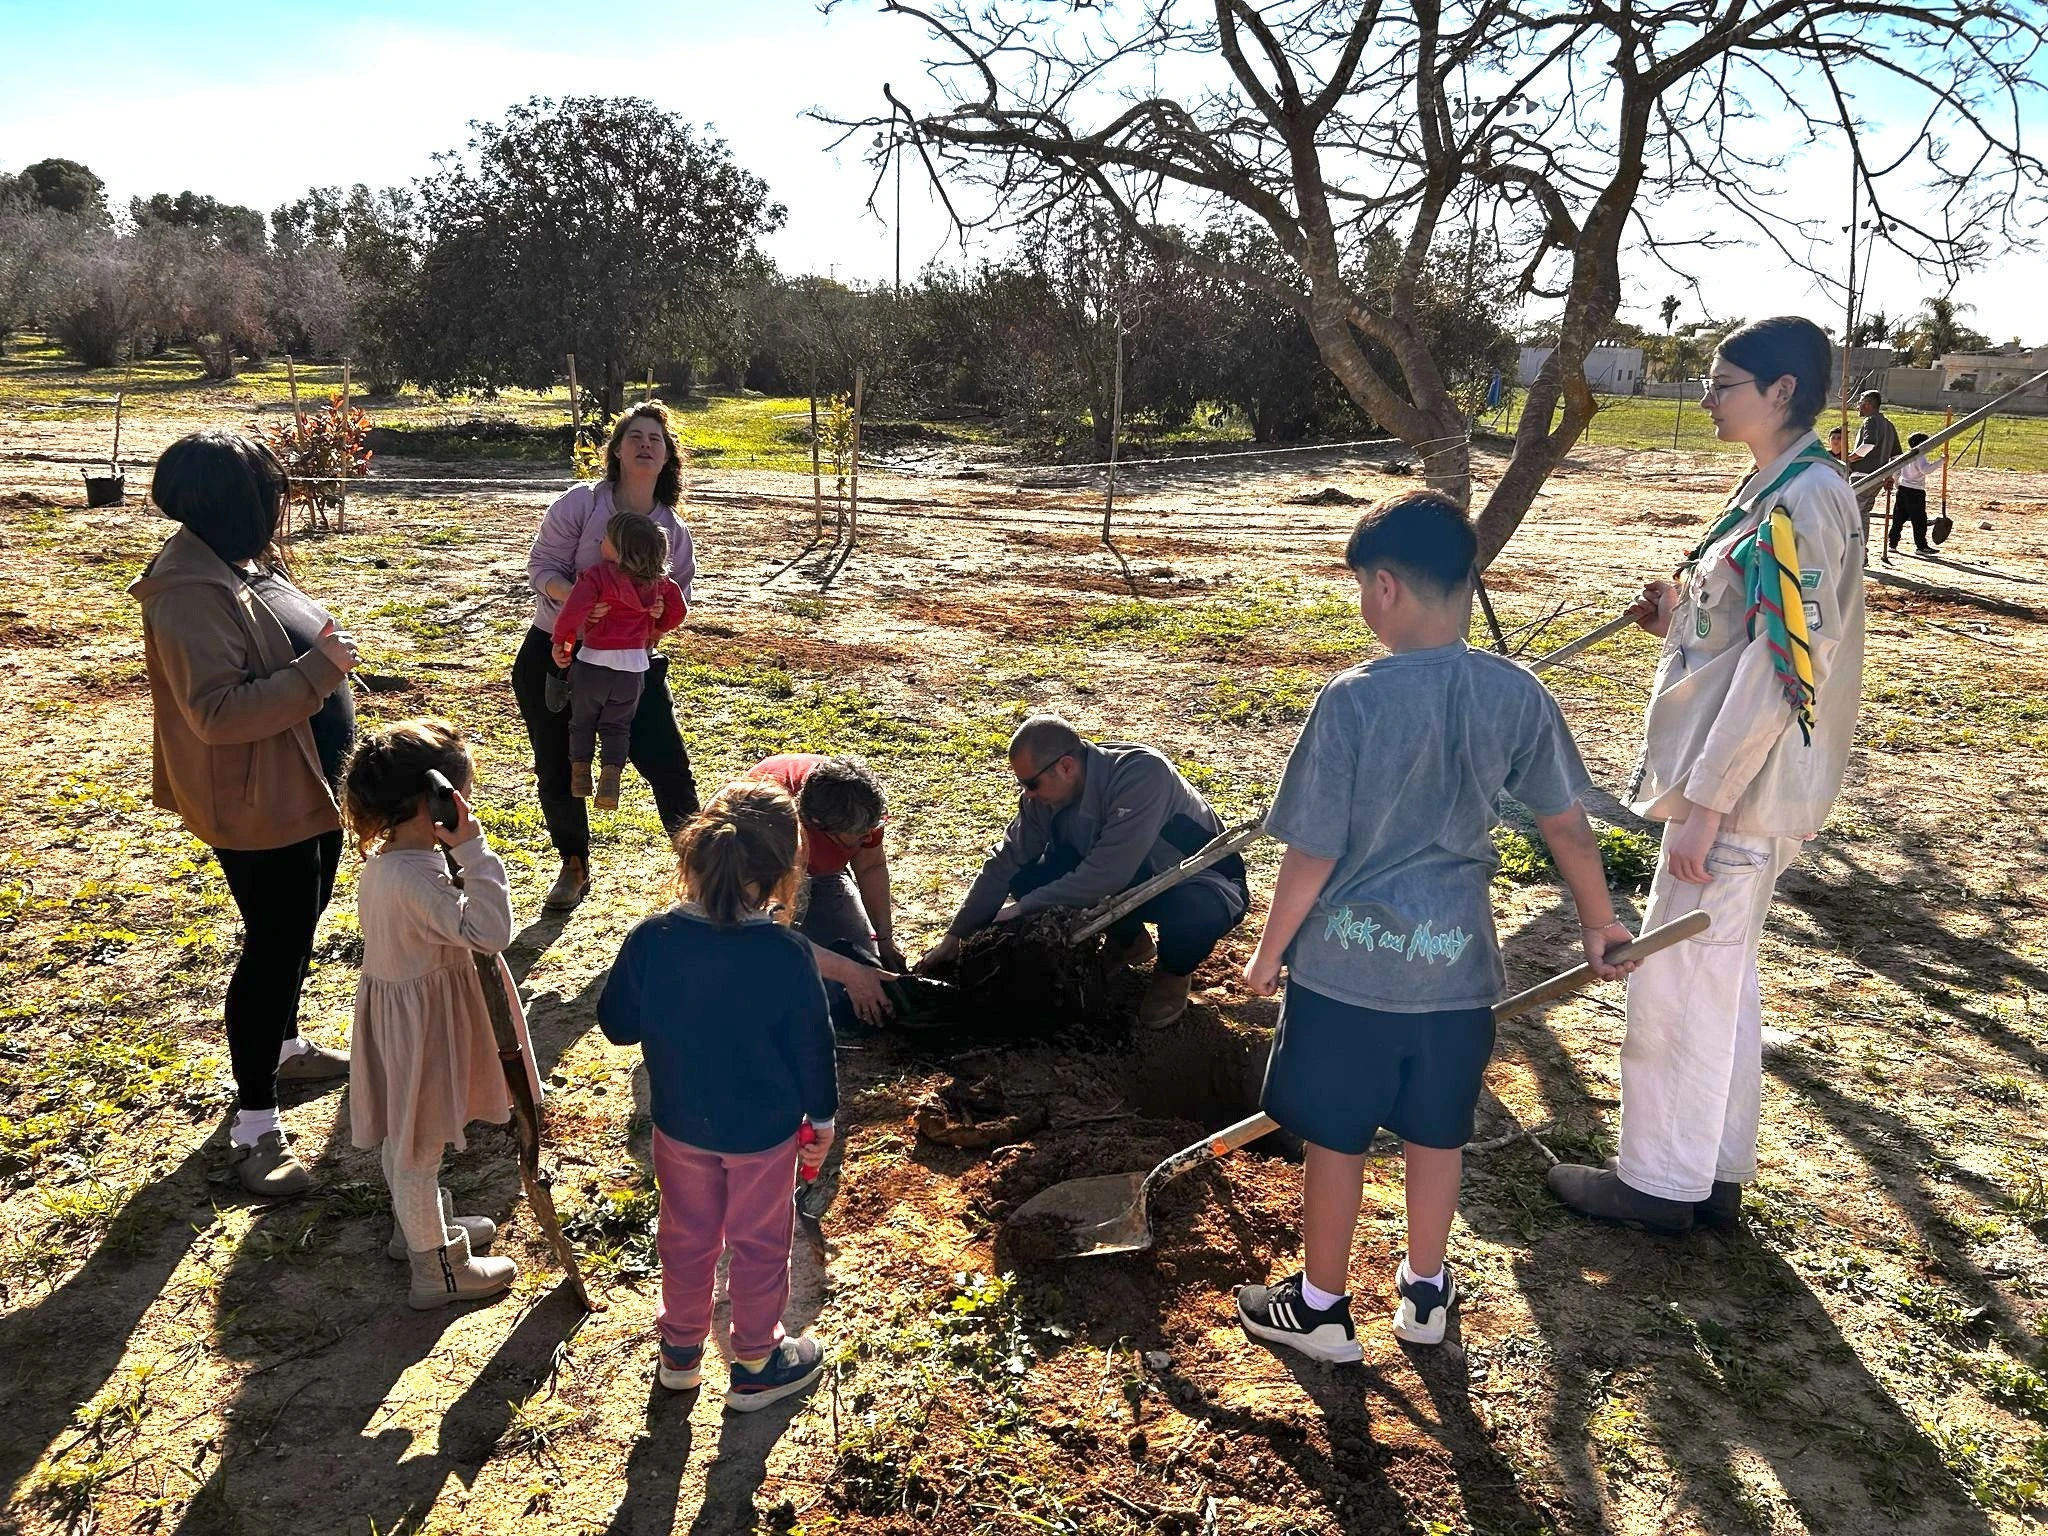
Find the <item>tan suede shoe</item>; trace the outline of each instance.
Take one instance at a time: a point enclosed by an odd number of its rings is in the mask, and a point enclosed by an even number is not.
[[[281,1062],[277,1069],[277,1081],[281,1084],[309,1083],[345,1078],[350,1072],[350,1058],[348,1054],[308,1044],[308,1048]]]
[[[273,1198],[295,1195],[309,1188],[312,1182],[310,1172],[295,1157],[281,1131],[264,1133],[253,1145],[229,1147],[228,1165],[244,1188],[253,1195]]]

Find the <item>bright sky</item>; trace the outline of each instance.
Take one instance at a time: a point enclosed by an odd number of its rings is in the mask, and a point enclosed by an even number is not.
[[[858,0],[823,18],[812,0],[689,0],[637,10],[626,4],[579,9],[556,0],[439,0],[431,7],[394,0],[357,0],[336,9],[249,0],[0,1],[0,170],[55,155],[83,161],[105,180],[117,208],[131,195],[188,189],[267,211],[318,184],[397,184],[432,170],[431,154],[463,145],[469,119],[495,117],[530,94],[640,95],[717,131],[788,209],[788,223],[768,244],[782,269],[886,281],[893,267],[893,229],[863,208],[871,180],[853,145],[832,151],[833,131],[802,114],[818,105],[852,117],[878,108],[885,79],[926,102],[920,29]],[[1841,303],[1771,252],[1706,258],[1706,306],[1717,316],[1801,312],[1838,326]],[[1966,320],[1995,339],[2048,343],[2048,256],[2011,256],[1965,280],[1955,296],[1976,308]],[[941,212],[911,169],[904,178],[903,266],[909,276],[931,258],[958,259]],[[1868,304],[1900,317],[1940,286],[1894,253],[1878,252]],[[1846,175],[1832,157],[1797,162],[1787,176],[1792,201],[1823,210],[1846,201]],[[1657,299],[1679,288],[1663,271],[1634,262],[1623,317],[1654,327]],[[1680,320],[1699,317],[1699,306],[1684,293]],[[877,206],[892,212],[886,186]]]

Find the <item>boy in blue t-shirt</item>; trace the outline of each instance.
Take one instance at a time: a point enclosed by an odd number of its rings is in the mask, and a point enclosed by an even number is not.
[[[1323,689],[1291,754],[1265,829],[1287,846],[1264,931],[1243,976],[1254,994],[1272,996],[1288,976],[1261,1100],[1264,1110],[1307,1142],[1303,1197],[1304,1271],[1272,1286],[1245,1286],[1238,1295],[1239,1320],[1250,1334],[1330,1362],[1361,1359],[1346,1288],[1368,1145],[1381,1125],[1404,1139],[1409,1251],[1396,1274],[1395,1336],[1410,1343],[1440,1343],[1457,1292],[1445,1255],[1475,1110],[1494,1040],[1492,1006],[1506,990],[1490,905],[1496,796],[1504,790],[1530,809],[1582,916],[1585,957],[1603,978],[1626,973],[1603,962],[1606,950],[1631,936],[1615,919],[1595,836],[1578,801],[1590,781],[1555,700],[1520,664],[1467,646],[1477,540],[1471,523],[1448,497],[1428,491],[1397,496],[1366,512],[1349,539],[1345,560],[1358,583],[1361,616],[1389,653],[1338,675]]]

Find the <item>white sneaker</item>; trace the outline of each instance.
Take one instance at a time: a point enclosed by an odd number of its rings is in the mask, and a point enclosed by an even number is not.
[[[1421,1345],[1438,1345],[1444,1340],[1450,1310],[1455,1304],[1457,1295],[1454,1276],[1446,1263],[1440,1285],[1416,1280],[1404,1258],[1397,1271],[1396,1284],[1401,1300],[1393,1316],[1393,1333],[1403,1342]]]

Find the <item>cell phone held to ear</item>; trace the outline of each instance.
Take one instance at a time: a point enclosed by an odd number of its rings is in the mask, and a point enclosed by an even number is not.
[[[453,832],[460,823],[460,813],[452,782],[437,769],[428,769],[425,774],[427,803],[432,821]]]

